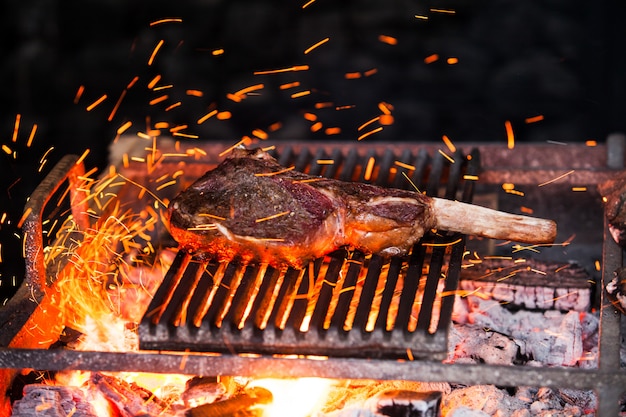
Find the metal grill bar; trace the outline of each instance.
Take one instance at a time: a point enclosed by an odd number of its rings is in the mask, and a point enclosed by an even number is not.
[[[447,352],[447,332],[451,317],[453,296],[443,303],[439,294],[443,277],[453,271],[456,276],[443,279],[449,295],[456,289],[465,240],[458,234],[425,236],[410,256],[385,260],[379,257],[341,250],[316,261],[302,271],[276,269],[266,266],[214,263],[180,252],[153,300],[139,328],[141,349],[157,349],[285,354],[290,353],[338,356],[406,357],[408,350],[413,357],[443,358]],[[287,147],[277,158],[281,164],[315,175],[406,188],[426,184],[428,195],[438,196],[443,191],[445,198],[471,200],[471,181],[465,181],[465,188],[459,191],[463,173],[478,173],[478,158],[467,158],[459,151],[454,154],[454,164],[438,152],[432,159],[427,152],[420,151],[415,155],[408,149],[399,156],[389,149],[380,155],[373,149],[361,156],[353,148],[344,155],[338,148],[328,154],[322,149],[312,152],[305,148],[297,154]]]

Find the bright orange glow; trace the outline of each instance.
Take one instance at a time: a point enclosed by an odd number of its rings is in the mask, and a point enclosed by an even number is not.
[[[211,117],[217,114],[219,112],[216,110],[212,110],[212,111],[208,113],[199,119],[198,118],[197,124],[201,124],[203,123]]]
[[[37,130],[37,124],[34,124],[33,126],[27,142],[27,147],[30,147],[32,144],[35,134]]]
[[[424,61],[426,64],[430,64],[437,61],[439,59],[439,55],[437,54],[432,54],[424,59]]]
[[[364,180],[369,181],[373,172],[375,164],[375,159],[374,157],[370,157],[367,162],[364,174]]]
[[[180,131],[188,128],[188,125],[184,124],[186,125],[178,125],[171,128],[170,131],[171,133],[180,132]]]
[[[456,12],[454,10],[446,9],[430,8],[429,10],[434,13],[452,14],[455,14]]]
[[[165,129],[169,128],[169,123],[167,122],[157,122],[154,127],[157,129]]]
[[[379,71],[376,68],[372,68],[372,69],[365,71],[364,74],[367,78],[368,77],[377,73]]]
[[[597,141],[595,140],[587,140],[585,143],[586,146],[593,147],[597,146]]]
[[[181,23],[183,19],[179,18],[165,18],[155,21],[154,21],[149,24],[151,27],[154,26],[166,23]]]
[[[121,126],[117,129],[117,134],[120,135],[122,134],[132,126],[132,122],[131,121],[127,121]]]
[[[318,102],[320,103],[316,103],[314,107],[317,109],[321,109],[331,107],[333,106],[333,103],[331,102]]]
[[[88,106],[87,106],[86,110],[89,111],[93,110],[93,109],[107,99],[107,95],[105,94],[102,96],[97,100]]]
[[[6,154],[11,155],[13,151],[12,151],[10,147],[9,147],[5,144],[3,144],[2,147],[2,149]]]
[[[458,58],[454,57],[450,57],[447,59],[447,63],[450,65],[454,65],[458,63],[459,62]]]
[[[152,65],[157,54],[160,49],[164,43],[164,40],[160,40],[155,47],[148,61],[148,66],[150,66]]]
[[[310,90],[306,90],[304,91],[303,91],[291,94],[290,98],[298,98],[312,94]]]
[[[333,135],[340,134],[341,132],[341,128],[337,127],[330,127],[325,129],[325,134],[328,135]]]
[[[382,113],[387,114],[391,114],[392,109],[393,111],[393,106],[388,103],[384,102],[380,102],[378,106],[378,107]]]
[[[283,84],[279,86],[279,89],[282,90],[288,89],[300,86],[300,82],[296,81],[297,82],[294,82]]]
[[[513,190],[515,187],[516,186],[512,183],[503,183],[502,186],[503,189],[506,190]]]
[[[357,129],[359,131],[363,130],[364,128],[373,123],[379,120],[380,118],[380,116],[376,116],[378,117],[373,118],[359,126]]]
[[[299,65],[281,69],[269,70],[260,71],[256,71],[252,74],[257,75],[263,75],[279,73],[287,72],[304,71],[309,70],[310,67],[307,65]]]
[[[583,192],[587,191],[587,187],[583,186],[580,186],[576,187],[572,187],[572,191],[577,192]]]
[[[193,89],[188,89],[190,90],[186,90],[186,94],[190,96],[199,97],[203,97],[203,95],[204,95],[202,91]]]
[[[12,140],[12,142],[17,142],[19,127],[21,119],[21,114],[18,113],[16,116],[13,133]]]
[[[88,149],[86,149],[83,153],[78,159],[76,162],[76,165],[78,165],[82,163],[89,153],[91,151]]]
[[[360,141],[364,139],[369,136],[379,132],[383,130],[383,127],[378,127],[374,129],[361,135],[356,139],[359,141]]]
[[[164,101],[168,99],[168,95],[163,95],[154,99],[149,102],[150,105],[155,105]]]
[[[223,112],[218,112],[216,116],[218,120],[226,120],[231,118],[232,116],[231,112],[227,111],[221,111]]]
[[[313,122],[317,120],[317,115],[316,115],[312,113],[306,112],[308,113],[304,113],[303,117],[307,120]]]
[[[226,96],[229,99],[237,103],[241,102],[242,101],[244,97],[231,93],[227,93]]]
[[[312,132],[316,132],[322,129],[323,125],[321,122],[317,122],[313,124],[310,129]]]
[[[442,139],[444,143],[447,147],[452,153],[456,152],[456,148],[455,146],[449,138],[445,135],[443,135]]]
[[[361,78],[361,73],[359,72],[350,72],[352,73],[347,73],[343,76],[347,79],[357,79]]]
[[[165,108],[165,111],[169,111],[173,109],[182,105],[182,102],[178,101]]]
[[[535,212],[534,211],[532,208],[524,207],[526,206],[521,206],[520,209],[521,212],[527,214],[531,215]]]
[[[513,149],[515,144],[515,141],[514,134],[511,122],[507,120],[506,122],[505,120],[505,126],[507,137],[507,145],[508,149]]]
[[[379,123],[382,125],[392,125],[394,122],[394,116],[390,114],[384,114],[379,117]]]
[[[109,115],[107,119],[109,122],[112,121],[120,105],[126,94],[127,90],[123,90],[114,107]]]
[[[216,49],[211,52],[213,56],[218,56],[224,54],[224,49],[220,48],[218,49]]]
[[[139,79],[138,75],[137,77],[136,75],[129,83],[126,88],[127,89],[128,89],[132,88]]]
[[[260,90],[264,88],[264,84],[257,84],[242,89],[234,93],[233,94],[240,97],[244,96],[249,93],[255,91]]]
[[[530,117],[525,119],[525,123],[529,124],[537,122],[544,120],[544,116],[542,115],[538,115],[536,116]]]
[[[161,75],[157,75],[148,83],[147,88],[149,89],[153,89],[160,80],[161,79]]]
[[[277,122],[272,124],[268,127],[268,128],[269,131],[273,132],[278,130],[282,127],[282,123],[281,122]]]
[[[327,37],[316,43],[305,50],[304,53],[305,55],[309,53],[313,50],[320,46],[329,41],[329,37]]]
[[[309,0],[309,1],[305,3],[302,7],[302,9],[304,9],[314,2],[316,0]]]
[[[379,35],[378,40],[381,42],[391,45],[397,45],[398,41],[395,37],[384,35]]]
[[[275,417],[304,417],[319,414],[334,382],[333,380],[320,378],[302,378],[288,379],[284,378],[274,379],[259,379],[252,382],[251,386],[264,388],[272,392],[273,398],[272,403],[264,407],[264,415]],[[297,403],[297,409],[293,406]]]
[[[268,137],[267,133],[260,129],[254,129],[251,134],[258,138],[264,140],[268,139]]]
[[[78,103],[83,94],[85,89],[84,85],[80,85],[78,89],[76,95],[75,95],[73,103],[76,104]]]

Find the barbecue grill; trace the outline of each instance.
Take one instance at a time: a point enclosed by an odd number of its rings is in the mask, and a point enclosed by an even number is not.
[[[200,261],[181,251],[138,328],[141,349],[207,351],[247,353],[323,355],[358,357],[407,357],[407,352],[414,357],[431,356],[443,359],[447,351],[446,333],[451,319],[454,296],[459,277],[465,239],[459,234],[432,234],[421,240],[408,257],[385,260],[378,256],[367,257],[357,252],[338,251],[302,270],[276,270],[272,268]],[[464,175],[478,176],[479,159],[477,150],[468,158],[459,151],[454,155],[455,165],[438,152],[432,159],[426,151],[396,155],[389,149],[382,156],[377,175],[371,178],[366,169],[368,161],[381,157],[372,153],[359,156],[354,148],[344,156],[337,150],[331,154],[302,152],[298,156],[288,148],[280,155],[275,155],[283,166],[295,166],[297,170],[347,181],[369,181],[381,186],[414,186],[430,195],[470,201],[474,182],[463,180]],[[444,293],[450,294],[435,304],[441,274],[446,275]],[[419,306],[415,328],[411,324],[413,305]],[[415,169],[392,170],[395,161]],[[321,162],[331,159],[333,169],[324,170]],[[397,305],[397,313],[390,310]],[[426,279],[421,279],[426,268]]]
[[[595,369],[563,368],[537,368],[443,363],[454,297],[436,297],[456,290],[463,253],[468,242],[459,234],[428,234],[407,257],[388,260],[340,250],[302,270],[276,270],[253,265],[223,264],[200,260],[179,252],[139,327],[141,352],[88,352],[46,349],[52,342],[22,336],[39,320],[51,322],[46,312],[54,304],[46,290],[48,281],[42,259],[41,213],[60,183],[67,180],[74,184],[73,202],[80,201],[76,179],[82,167],[75,164],[76,158],[68,157],[55,168],[29,201],[32,210],[25,223],[30,254],[26,288],[42,289],[35,303],[23,295],[0,312],[7,331],[3,334],[0,360],[5,388],[18,368],[53,370],[70,369],[283,377],[314,376],[339,378],[390,379],[454,382],[464,384],[496,384],[500,386],[553,386],[596,390],[600,415],[618,415],[617,399],[626,385],[626,374],[619,369],[620,316],[604,296],[603,285],[623,263],[621,250],[612,240],[606,229],[602,237],[602,280],[598,284],[600,316],[599,366]],[[434,196],[470,201],[479,183],[467,179],[474,175],[491,186],[505,182],[536,183],[556,177],[569,167],[576,170],[564,182],[592,186],[612,177],[623,165],[623,143],[609,140],[606,146],[561,148],[551,157],[552,148],[530,148],[532,152],[515,151],[519,161],[504,149],[487,145],[475,146],[468,156],[459,151],[449,159],[433,145],[399,146],[369,145],[350,150],[344,146],[300,144],[275,148],[280,163],[309,173],[348,180],[367,181],[386,186],[412,187],[403,173],[420,189]],[[207,168],[206,163],[188,164],[187,174],[194,178]],[[73,205],[75,217],[85,223],[85,212]],[[525,158],[534,158],[540,165],[530,169]],[[325,167],[315,161],[327,159],[337,162]],[[15,305],[30,308],[16,314]],[[508,161],[499,167],[497,157]],[[582,161],[580,166],[572,166],[572,161]],[[416,167],[408,171],[404,164]],[[374,159],[374,169],[367,166]]]

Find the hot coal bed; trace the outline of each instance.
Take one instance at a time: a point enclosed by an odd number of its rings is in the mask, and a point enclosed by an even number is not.
[[[555,220],[560,228],[555,245],[540,247],[439,232],[425,236],[408,257],[386,260],[352,251],[338,251],[300,271],[215,263],[178,252],[160,223],[146,228],[144,238],[169,261],[158,283],[141,283],[143,297],[129,298],[120,310],[137,342],[135,349],[73,348],[76,332],[66,326],[67,317],[82,310],[59,311],[62,289],[55,280],[73,262],[69,251],[45,265],[43,251],[53,237],[44,232],[47,217],[68,217],[70,211],[79,231],[93,229],[93,218],[120,218],[119,207],[135,207],[137,213],[169,199],[214,164],[226,146],[207,145],[190,153],[165,140],[146,154],[146,143],[139,141],[137,159],[111,159],[120,175],[100,190],[101,200],[87,197],[83,183],[84,168],[71,156],[63,159],[33,194],[26,209],[24,225],[28,266],[25,284],[0,312],[2,327],[0,361],[4,405],[2,415],[25,415],[20,405],[56,402],[72,404],[77,415],[90,415],[69,388],[42,388],[40,384],[28,384],[22,391],[20,372],[49,376],[75,370],[93,371],[88,383],[106,393],[120,415],[152,415],[181,412],[191,415],[238,415],[270,401],[271,392],[240,380],[319,377],[342,381],[329,403],[344,405],[318,415],[545,415],[619,415],[626,378],[620,358],[622,344],[620,312],[607,297],[604,288],[624,262],[622,250],[609,234],[597,186],[617,176],[624,168],[624,140],[613,136],[603,145],[520,145],[512,149],[497,145],[476,144],[454,153],[432,144],[325,144],[299,143],[277,146],[272,151],[281,164],[316,175],[409,189],[415,187],[428,194]],[[133,389],[112,377],[117,371],[194,375],[222,393],[221,401],[174,410],[144,390]],[[160,187],[166,176],[178,171],[176,186]],[[64,243],[77,251],[86,250],[69,239]],[[123,285],[119,274],[106,288]],[[57,195],[72,202],[65,208],[57,202]],[[74,232],[76,242],[88,235]],[[363,401],[351,402],[350,395]]]

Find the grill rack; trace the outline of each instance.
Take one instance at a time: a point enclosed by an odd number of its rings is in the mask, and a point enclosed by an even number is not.
[[[408,256],[384,259],[377,255],[367,256],[357,251],[340,250],[316,261],[302,270],[288,269],[277,270],[266,266],[210,262],[181,251],[170,268],[139,326],[140,348],[148,350],[174,350],[268,354],[290,354],[379,358],[421,358],[444,359],[447,354],[447,333],[451,320],[454,296],[459,280],[465,237],[457,233],[438,232],[425,235]],[[320,148],[314,155],[305,148],[299,153],[288,148],[274,155],[283,166],[294,166],[296,170],[345,181],[362,181],[386,187],[424,189],[427,195],[472,202],[473,181],[464,180],[464,175],[477,176],[480,166],[479,152],[475,149],[468,157],[458,150],[453,156],[454,163],[439,152],[431,157],[425,149],[413,154],[408,148],[399,156],[389,149],[379,156],[374,150],[360,157],[354,148],[344,154],[338,147],[328,154]],[[376,172],[368,172],[368,162],[378,161]],[[320,161],[334,161],[329,165]]]

